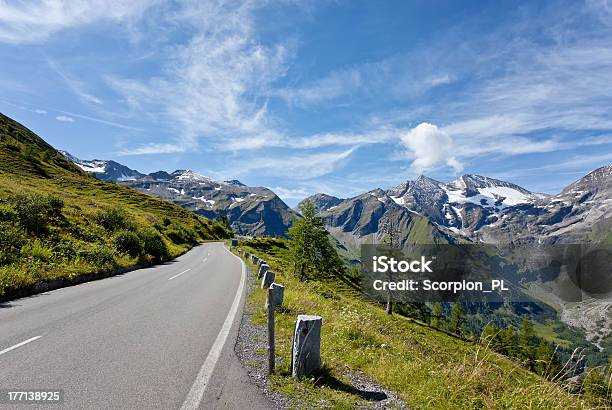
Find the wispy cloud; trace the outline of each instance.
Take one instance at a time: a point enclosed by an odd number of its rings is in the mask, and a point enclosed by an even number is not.
[[[77,118],[83,119],[85,120],[103,124],[122,129],[129,130],[138,131],[142,131],[142,128],[135,127],[99,118],[72,112],[60,110],[54,110],[56,111]]]
[[[50,59],[47,61],[49,66],[64,82],[68,86],[72,92],[78,96],[82,101],[89,103],[99,104],[99,105],[103,104],[103,101],[97,97],[85,91],[85,87],[81,82],[70,77],[65,71],[58,63]]]
[[[59,116],[55,116],[56,120],[63,122],[75,122],[75,119],[71,117],[65,115],[61,115]]]
[[[436,87],[454,82],[456,78],[454,74],[446,73],[432,75],[431,71],[436,72],[434,68],[420,55],[398,55],[372,62],[366,62],[346,68],[332,71],[319,79],[309,81],[303,84],[281,88],[272,91],[270,95],[284,99],[288,104],[303,107],[313,106],[322,103],[335,103],[341,100],[345,105],[347,101],[363,103],[369,100],[376,101],[380,98],[387,98],[400,99],[421,95]]]
[[[232,172],[224,172],[227,174],[247,175],[255,170],[261,175],[289,177],[298,180],[307,180],[327,175],[343,167],[347,161],[358,147],[353,147],[343,151],[304,154],[298,155],[286,155],[279,157],[268,157],[264,156],[255,158],[252,160],[241,160],[240,166],[232,169]]]
[[[288,188],[277,186],[271,189],[283,200],[291,200],[302,199],[307,197],[314,192],[301,188]]]
[[[248,141],[255,141],[269,138],[275,128],[268,114],[267,102],[261,96],[266,94],[272,82],[284,74],[288,50],[283,44],[265,45],[257,41],[254,31],[254,13],[258,6],[253,1],[236,2],[189,2],[172,17],[181,24],[190,27],[195,33],[185,45],[170,49],[166,59],[169,63],[164,69],[164,74],[152,77],[145,81],[121,78],[109,78],[109,84],[128,101],[135,110],[151,110],[159,112],[172,124],[180,136],[175,144],[185,147],[194,147],[199,139],[222,140],[238,135]]]
[[[118,152],[117,151],[117,155],[122,156],[143,155],[160,154],[167,154],[184,152],[186,148],[181,146],[172,144],[159,143],[157,144],[149,144],[145,145],[135,148],[128,149],[124,149]]]
[[[0,42],[17,44],[34,43],[44,41],[54,34],[68,28],[81,26],[99,21],[125,21],[138,15],[155,2],[146,0],[134,0],[130,1],[118,0],[37,0],[25,2],[12,2],[4,0],[0,0]]]
[[[364,82],[366,69],[362,67],[335,71],[320,79],[298,87],[283,88],[271,91],[271,95],[282,98],[288,103],[294,105],[306,106],[324,101],[336,100],[340,98],[345,98],[358,91],[364,86]]]

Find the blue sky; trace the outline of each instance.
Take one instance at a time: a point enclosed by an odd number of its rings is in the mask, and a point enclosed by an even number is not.
[[[194,1],[171,2],[138,0],[0,1],[0,111],[20,121],[54,145],[84,159],[112,159],[143,172],[189,168],[218,179],[239,179],[245,183],[270,187],[291,204],[316,191],[346,197],[378,187],[387,188],[423,173],[446,182],[468,172],[512,181],[534,191],[555,192],[592,169],[612,162],[612,4],[604,0],[580,2],[460,1]]]

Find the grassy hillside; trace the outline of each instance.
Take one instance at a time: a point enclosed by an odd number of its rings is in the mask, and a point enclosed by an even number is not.
[[[159,262],[180,254],[199,241],[228,237],[227,231],[219,224],[198,216],[170,203],[115,184],[102,182],[83,172],[35,134],[20,124],[0,113],[0,296],[43,282],[59,279],[73,279],[80,275],[112,271],[117,269]]]
[[[381,307],[370,304],[348,290],[345,282],[331,278],[303,283],[292,276],[285,242],[273,239],[244,241],[241,248],[266,259],[276,273],[276,282],[285,285],[285,303],[276,320],[277,353],[280,358],[277,362],[278,373],[271,378],[271,388],[292,398],[297,406],[313,407],[353,408],[364,403],[363,398],[350,382],[353,372],[363,372],[377,383],[396,392],[410,408],[542,408],[549,409],[588,408],[582,397],[568,393],[558,384],[547,380],[523,368],[516,362],[494,352],[479,343],[465,341],[398,315],[388,316]],[[322,343],[323,371],[314,378],[296,382],[290,376],[290,354],[294,321],[298,314],[314,314],[323,316]],[[259,289],[249,296],[249,303],[254,313],[253,321],[263,325],[266,320],[264,305],[266,292]]]

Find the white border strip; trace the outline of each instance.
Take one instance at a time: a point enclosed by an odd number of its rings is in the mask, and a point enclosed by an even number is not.
[[[36,336],[12,346],[1,351],[0,350],[0,355],[2,355],[20,347],[24,345],[39,339],[43,336]]]
[[[190,268],[182,272],[169,278],[168,281],[178,277],[187,272],[191,270]]]
[[[239,259],[242,266],[241,279],[232,304],[221,329],[210,350],[180,410],[198,409],[203,398],[208,383],[228,337],[240,304],[246,279],[246,266],[242,260],[228,250],[231,255]]]

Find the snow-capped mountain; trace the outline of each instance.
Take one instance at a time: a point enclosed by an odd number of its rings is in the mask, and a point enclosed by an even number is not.
[[[606,166],[596,170],[570,185],[559,194],[554,196],[532,192],[513,183],[478,175],[465,175],[452,182],[444,183],[424,176],[412,181],[407,181],[386,191],[378,189],[356,197],[342,200],[325,194],[317,194],[309,198],[324,217],[331,231],[345,224],[341,217],[347,207],[362,199],[364,195],[376,196],[383,203],[390,199],[397,206],[421,215],[445,233],[453,232],[457,238],[473,241],[482,241],[491,243],[526,242],[551,243],[589,240],[602,241],[608,237],[612,223],[612,166]],[[350,230],[362,231],[363,227],[355,226]],[[395,208],[387,206],[386,213]],[[384,220],[386,215],[379,215],[379,219]]]
[[[296,214],[273,192],[264,187],[249,187],[236,180],[226,181],[218,181],[190,170],[177,170],[171,173],[159,171],[145,175],[115,162],[97,160],[89,161],[81,160],[63,151],[65,156],[86,172],[92,173],[99,179],[109,182],[116,182],[151,195],[168,200],[209,218],[219,219],[221,215],[226,215],[232,228],[236,233],[246,235],[259,235],[284,236]]]
[[[546,198],[546,195],[533,193],[515,184],[479,175],[465,175],[452,182],[443,183],[421,175],[416,181],[408,181],[388,191],[388,193],[397,203],[426,216],[436,223],[467,235],[471,234],[484,226],[496,222],[505,212],[512,212],[512,207],[532,205]]]
[[[134,181],[127,181],[122,184],[152,195],[172,201],[199,214],[216,219],[221,215],[227,216],[234,231],[240,234],[249,235],[260,235],[281,236],[285,234],[295,215],[291,209],[271,190],[261,187],[249,187],[236,180],[228,181],[218,181],[189,170],[177,170],[170,174],[154,173]]]
[[[506,242],[513,238],[519,238],[524,242],[553,243],[593,243],[597,243],[612,239],[611,231],[612,223],[612,166],[606,166],[595,170],[568,186],[559,195],[540,197],[527,204],[520,204],[503,213],[500,219],[481,230],[481,240],[496,242]]]
[[[376,189],[345,200],[321,194],[310,197],[330,232],[341,245],[357,258],[359,254],[359,244],[380,242],[385,235],[385,226],[391,225],[396,231],[400,246],[412,243],[477,242],[533,245],[563,243],[596,244],[612,244],[612,165],[595,170],[567,187],[555,196],[534,193],[512,183],[477,175],[465,175],[448,184],[423,176],[388,190]],[[612,300],[586,299],[579,303],[566,303],[559,296],[563,291],[562,281],[546,280],[540,277],[522,284],[533,297],[556,308],[565,324],[583,329],[588,340],[599,347],[612,333]]]
[[[84,171],[95,175],[99,179],[106,182],[120,182],[124,181],[135,180],[144,176],[144,174],[111,160],[83,160],[79,159],[67,152],[62,150],[58,151]]]

